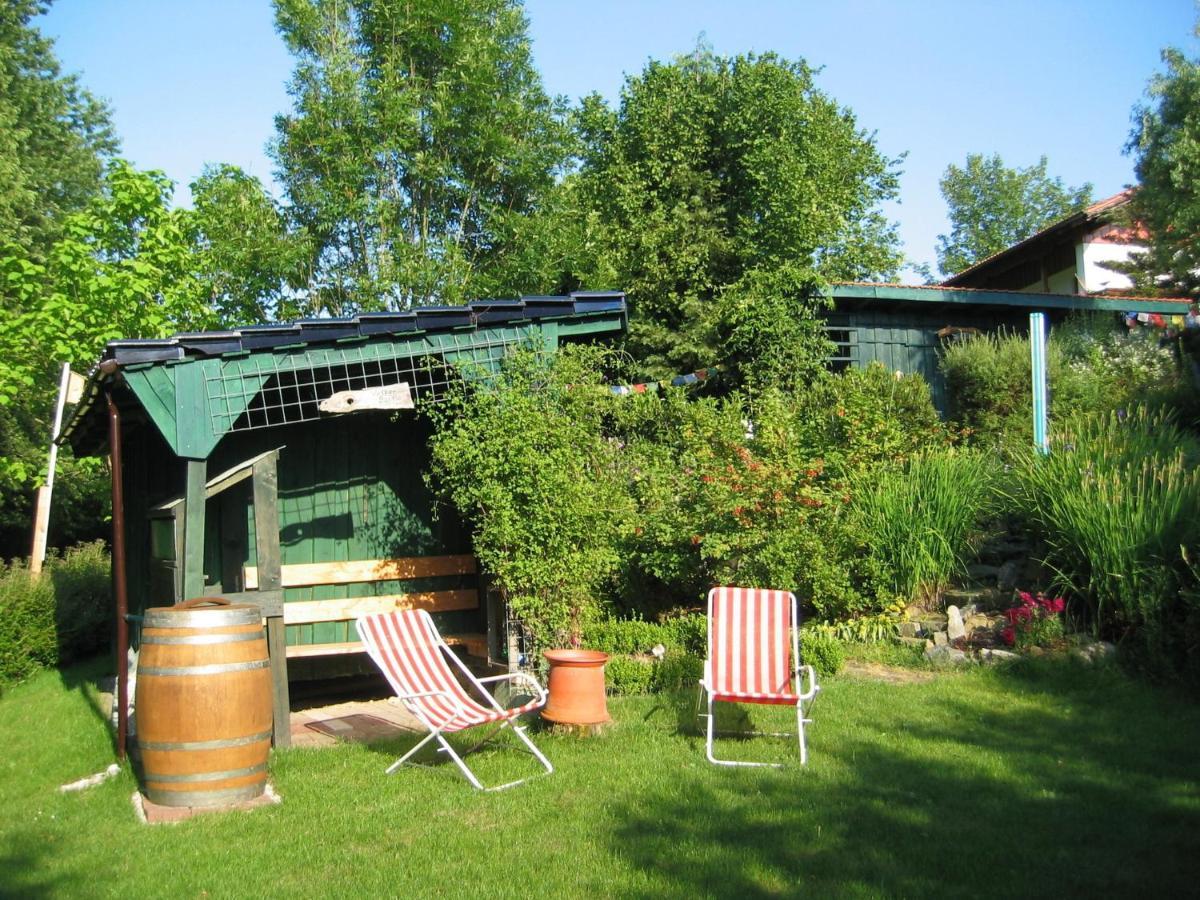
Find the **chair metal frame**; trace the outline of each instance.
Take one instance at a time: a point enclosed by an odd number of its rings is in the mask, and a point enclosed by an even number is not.
[[[749,696],[727,697],[713,683],[713,599],[721,590],[742,590],[755,597],[756,602],[762,589],[728,587],[711,589],[708,594],[707,611],[707,647],[703,678],[699,682],[700,691],[697,696],[696,715],[707,717],[706,740],[706,757],[715,765],[782,768],[783,763],[750,761],[717,758],[714,754],[714,737],[718,734],[748,736],[790,737],[792,732],[730,731],[716,731],[714,702],[790,705],[794,702],[797,722],[797,736],[801,765],[806,765],[808,756],[804,726],[813,722],[805,716],[804,704],[808,703],[810,708],[820,689],[813,666],[800,664],[799,645],[799,621],[797,600],[793,593],[786,591],[790,611],[791,665],[790,669],[793,694],[766,692]],[[707,694],[707,713],[700,713],[700,703]],[[807,676],[808,688],[804,689],[804,677]]]
[[[531,675],[520,671],[478,679],[443,640],[428,612],[420,609],[385,613],[363,617],[356,621],[356,629],[369,655],[383,673],[403,705],[430,732],[384,771],[390,776],[405,764],[429,767],[408,761],[432,740],[438,743],[438,752],[446,753],[473,787],[482,791],[500,791],[553,772],[553,766],[525,733],[526,725],[515,724],[519,716],[545,705],[547,693]],[[446,690],[414,691],[389,664],[370,627],[373,623],[404,616],[416,616],[420,628],[431,638],[430,645],[444,670],[444,675],[457,681],[468,690],[472,687],[491,704],[491,710],[474,700],[474,710],[459,697]],[[508,729],[526,746],[513,748],[529,753],[539,761],[546,772],[486,788],[467,765],[464,758],[489,743],[504,729]],[[505,709],[483,685],[506,680],[526,682],[536,693],[536,698],[519,707]],[[460,755],[445,738],[446,734],[496,722],[486,735]],[[454,710],[453,715],[435,715],[427,701],[436,697]],[[469,716],[487,712],[489,717],[480,722],[469,722]]]

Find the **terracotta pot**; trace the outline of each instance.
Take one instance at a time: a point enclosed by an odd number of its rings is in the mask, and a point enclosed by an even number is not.
[[[549,698],[541,713],[543,718],[559,724],[592,725],[609,722],[605,691],[604,667],[609,658],[608,654],[593,650],[559,649],[546,651],[544,655],[550,665],[548,680]]]

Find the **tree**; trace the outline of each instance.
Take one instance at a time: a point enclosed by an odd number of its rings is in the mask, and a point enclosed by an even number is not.
[[[9,0],[0,7],[0,246],[11,245],[38,261],[60,233],[65,216],[81,208],[99,189],[104,163],[117,149],[107,107],[80,86],[75,76],[63,76],[51,42],[30,25],[32,18],[46,10],[48,4],[37,0]],[[0,286],[0,297],[11,307],[11,296]]]
[[[276,25],[297,62],[290,88],[295,103],[292,114],[278,117],[274,154],[293,213],[312,239],[313,295],[319,308],[338,314],[360,308],[400,308],[433,302],[452,303],[474,298],[477,279],[503,267],[512,248],[506,238],[520,230],[511,220],[529,214],[552,185],[564,156],[567,137],[562,104],[547,97],[532,63],[526,21],[517,0],[277,0]]]
[[[1135,171],[1140,185],[1130,205],[1130,218],[1150,233],[1149,252],[1140,254],[1128,271],[1141,291],[1178,296],[1200,296],[1200,173],[1200,63],[1187,59],[1181,51],[1170,47],[1161,54],[1167,71],[1154,76],[1147,89],[1147,102],[1135,107],[1133,129],[1125,152],[1135,155]]]
[[[611,277],[628,291],[631,314],[629,347],[651,373],[662,374],[715,361],[728,336],[721,333],[722,323],[740,319],[738,312],[720,309],[723,299],[738,306],[767,283],[754,272],[785,272],[775,283],[818,285],[820,279],[866,279],[894,274],[901,260],[895,231],[878,210],[880,202],[896,195],[896,163],[881,156],[872,137],[859,129],[853,115],[814,87],[813,72],[803,61],[789,62],[772,54],[719,58],[704,48],[670,63],[651,62],[641,74],[627,78],[618,108],[612,110],[596,95],[585,100],[578,114],[582,158],[580,195],[591,220],[582,238],[597,248],[580,281],[598,286]],[[792,306],[787,315],[811,316],[811,305]]]
[[[259,180],[230,164],[210,167],[190,186],[195,209],[185,216],[194,230],[198,251],[194,264],[200,288],[218,320],[226,327],[297,318],[311,312],[302,291],[308,285],[310,245],[305,230],[291,228],[288,214],[266,191]]]
[[[1023,169],[1007,168],[999,155],[969,154],[964,167],[949,164],[940,182],[941,192],[947,204],[952,233],[938,236],[937,256],[940,270],[946,276],[956,273],[1036,233],[1051,223],[1085,208],[1091,202],[1092,186],[1089,182],[1077,187],[1066,187],[1061,178],[1047,176],[1047,158],[1042,155],[1037,164]]]

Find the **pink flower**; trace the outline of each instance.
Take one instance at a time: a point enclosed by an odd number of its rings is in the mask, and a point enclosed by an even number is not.
[[[1065,601],[1061,596],[1052,600],[1052,608],[1054,613],[1060,613],[1064,611],[1065,607]]]
[[[1011,627],[1007,627],[1001,633],[1002,637],[1006,644],[1011,646],[1015,644],[1015,630]]]
[[[1020,592],[1018,596],[1024,605],[1028,606],[1033,604],[1033,599],[1032,595],[1028,592]]]

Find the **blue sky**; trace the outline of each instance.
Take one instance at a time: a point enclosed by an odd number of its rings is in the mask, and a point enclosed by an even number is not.
[[[1010,166],[1027,166],[1046,154],[1051,172],[1073,186],[1090,180],[1098,198],[1114,193],[1133,180],[1132,161],[1121,153],[1130,129],[1130,115],[1168,44],[1197,56],[1193,0],[912,0],[796,0],[721,2],[715,0],[526,0],[534,57],[549,92],[575,99],[594,90],[615,101],[626,74],[638,73],[649,59],[666,59],[692,49],[701,33],[718,54],[772,51],[822,67],[817,86],[853,112],[889,157],[905,153],[900,202],[889,207],[911,260],[933,263],[936,235],[949,230],[937,183],[946,166],[972,152],[999,153]],[[272,166],[264,150],[273,133],[273,117],[289,107],[290,58],[274,31],[270,0],[60,0],[36,23],[55,40],[65,70],[80,73],[87,87],[110,102],[126,156],[140,167],[162,169],[183,187],[198,176],[205,163],[232,162],[270,183]],[[185,187],[176,198],[187,203]]]

